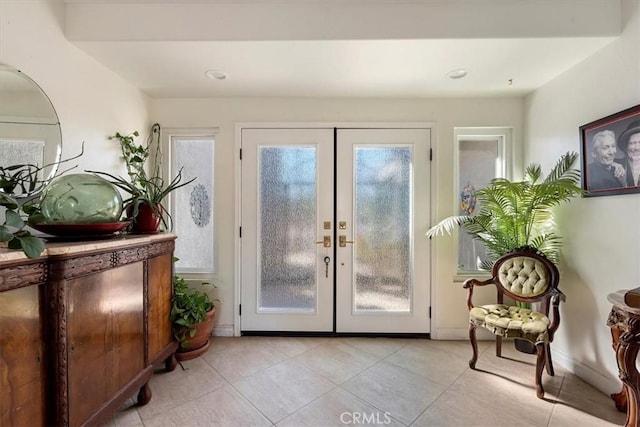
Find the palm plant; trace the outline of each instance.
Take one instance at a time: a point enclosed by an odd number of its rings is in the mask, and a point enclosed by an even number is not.
[[[502,178],[496,178],[486,187],[477,192],[477,201],[480,206],[480,211],[474,215],[451,216],[443,220],[428,230],[426,236],[431,237],[451,232],[455,227],[460,227],[477,240],[482,242],[487,250],[488,258],[482,261],[481,268],[489,270],[496,259],[512,250],[525,246],[533,247],[557,264],[562,241],[561,237],[556,233],[552,208],[582,194],[583,190],[579,187],[580,171],[572,167],[579,155],[574,152],[568,152],[563,155],[544,179],[540,164],[532,163],[526,168],[524,180],[515,182]]]

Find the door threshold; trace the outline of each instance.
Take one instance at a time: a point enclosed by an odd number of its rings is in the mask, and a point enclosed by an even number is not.
[[[321,332],[287,331],[241,331],[241,336],[252,336],[275,337],[353,337],[376,338],[388,338],[423,339],[430,339],[430,333],[363,333],[349,332],[345,333],[333,332]]]

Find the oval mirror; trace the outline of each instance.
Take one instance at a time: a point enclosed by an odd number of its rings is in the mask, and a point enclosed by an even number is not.
[[[15,189],[12,195],[17,198],[32,196],[40,191],[46,182],[55,176],[61,156],[62,144],[61,128],[57,114],[50,100],[43,90],[30,78],[20,71],[12,67],[0,64],[0,167],[6,168],[11,166],[29,164],[34,165],[41,169],[38,173],[38,185],[31,191],[23,191],[19,188]]]

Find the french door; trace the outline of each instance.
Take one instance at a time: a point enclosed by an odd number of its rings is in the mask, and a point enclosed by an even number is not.
[[[429,161],[430,129],[340,129],[328,128],[268,129],[242,129],[241,214],[241,331],[281,331],[379,333],[429,333],[429,244],[423,233],[428,227],[429,197]]]

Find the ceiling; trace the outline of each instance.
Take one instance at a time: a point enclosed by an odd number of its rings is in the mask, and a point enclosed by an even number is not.
[[[623,31],[619,0],[270,0],[130,1],[66,0],[65,34],[71,42],[153,98],[181,97],[271,96],[390,97],[465,97],[522,96],[543,85],[614,40]],[[467,70],[466,78],[450,79],[446,75],[449,71],[460,68]],[[219,70],[228,76],[223,81],[204,76],[207,70]]]

